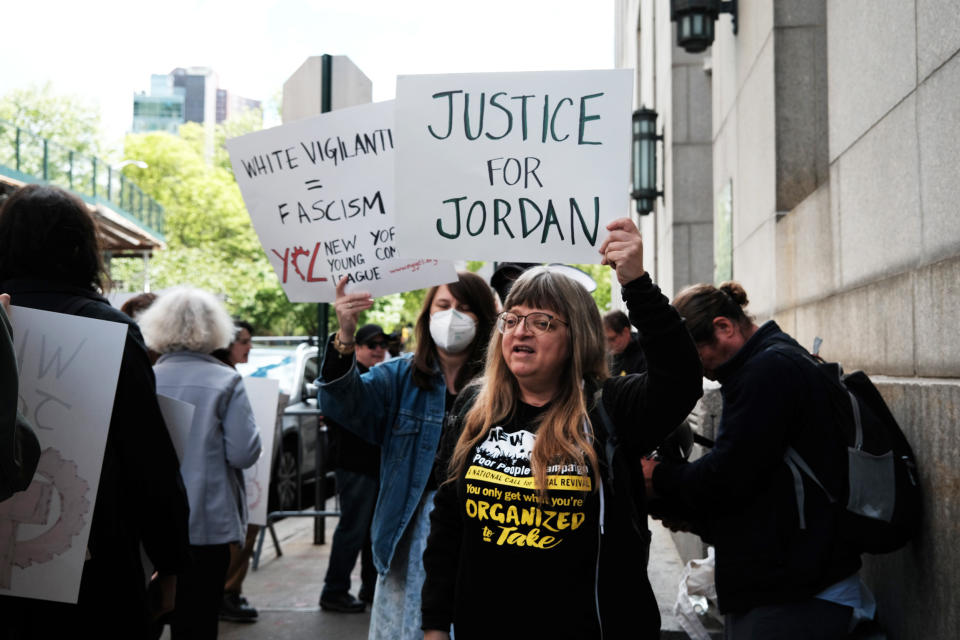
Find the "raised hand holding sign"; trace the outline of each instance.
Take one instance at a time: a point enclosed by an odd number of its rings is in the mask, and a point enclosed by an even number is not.
[[[439,261],[429,254],[401,252],[396,245],[399,221],[394,214],[394,168],[393,101],[341,109],[227,141],[235,176],[259,239],[289,299],[294,302],[333,302],[337,282],[346,277],[348,290],[359,286],[377,296],[450,282],[457,278],[452,264]]]
[[[630,160],[632,78],[629,70],[399,76],[396,103],[397,179],[398,245],[408,255],[432,255],[440,258],[529,261],[594,262],[604,225],[626,210]]]

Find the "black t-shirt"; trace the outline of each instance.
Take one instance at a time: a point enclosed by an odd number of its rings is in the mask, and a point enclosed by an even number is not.
[[[441,460],[438,456],[435,460],[426,484],[425,491],[436,490],[439,486],[447,477],[446,460]],[[445,397],[445,405],[444,418],[442,423],[445,431],[447,427],[447,416],[452,409],[457,397],[456,394],[451,393],[447,389]],[[442,433],[441,442],[443,437]]]
[[[596,607],[595,584],[599,534],[599,498],[587,465],[554,465],[548,469],[549,504],[539,503],[530,461],[539,419],[546,410],[521,403],[510,423],[492,427],[486,438],[472,450],[457,487],[463,525],[455,619],[456,637],[477,637],[598,638],[600,633]]]

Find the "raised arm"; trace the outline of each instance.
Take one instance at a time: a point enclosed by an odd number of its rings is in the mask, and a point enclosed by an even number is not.
[[[389,368],[389,372],[381,365],[361,376],[356,366],[354,337],[359,314],[372,306],[373,300],[367,292],[345,293],[347,278],[343,277],[337,284],[334,306],[340,327],[337,333],[330,338],[322,355],[323,359],[318,380],[318,408],[327,416],[349,431],[375,444],[381,444],[391,421],[391,409],[395,404],[396,397],[394,379],[396,372],[395,366]]]
[[[684,419],[702,394],[702,369],[695,345],[679,315],[643,268],[643,244],[641,235],[632,221],[625,217],[608,224],[609,235],[602,245],[603,262],[616,270],[631,322],[639,331],[640,343],[647,361],[647,371],[642,374],[610,378],[605,382],[603,395],[605,406],[623,441],[646,452],[652,450]]]

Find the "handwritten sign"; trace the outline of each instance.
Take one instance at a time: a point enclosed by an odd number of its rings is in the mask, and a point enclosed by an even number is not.
[[[246,391],[261,438],[262,453],[257,463],[244,471],[249,523],[263,526],[267,525],[267,508],[270,471],[279,400],[279,380],[262,377],[245,377],[243,381]]]
[[[71,603],[77,600],[106,442],[127,329],[124,324],[36,310],[15,306],[11,315],[19,372],[19,408],[35,427],[43,450],[35,477],[27,490],[0,504],[0,594]]]
[[[332,302],[335,298],[335,286],[343,275],[349,278],[348,290],[365,290],[375,296],[455,281],[457,276],[451,263],[440,262],[428,254],[399,251],[397,245],[398,225],[394,210],[394,168],[396,142],[393,130],[393,101],[342,109],[230,140],[226,143],[238,184],[257,233],[289,299],[294,302]]]
[[[161,394],[157,394],[158,403],[177,455],[178,461],[182,463],[189,439],[189,435],[192,428],[195,405]]]
[[[628,203],[631,132],[632,72],[628,70],[398,76],[396,107],[397,170],[396,175],[400,246],[405,254],[433,255],[441,258],[599,263],[598,249],[606,235],[605,225],[625,213]]]

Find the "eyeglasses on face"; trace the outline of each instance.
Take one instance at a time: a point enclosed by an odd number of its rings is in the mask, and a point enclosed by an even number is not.
[[[511,312],[503,312],[498,316],[497,327],[498,331],[503,334],[511,332],[523,321],[527,330],[536,335],[544,334],[550,330],[552,322],[557,322],[565,325],[569,324],[549,314],[542,312],[534,312],[526,315],[522,315]]]
[[[384,341],[372,341],[363,345],[370,349],[384,349],[387,347],[387,343]]]

